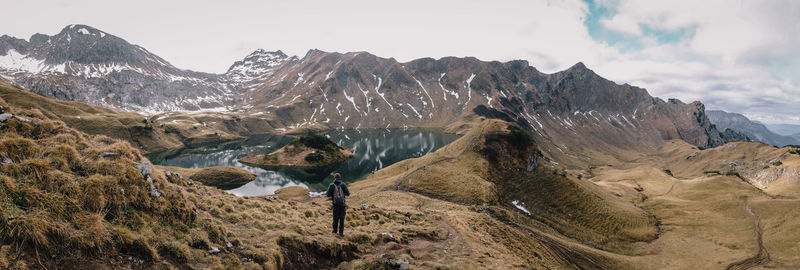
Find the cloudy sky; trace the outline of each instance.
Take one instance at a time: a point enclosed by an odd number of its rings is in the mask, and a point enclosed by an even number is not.
[[[78,23],[90,25],[144,47],[181,68],[216,73],[224,73],[232,63],[258,48],[277,50],[302,57],[308,49],[316,48],[327,51],[367,51],[380,56],[406,61],[421,57],[474,56],[484,60],[526,59],[545,73],[562,70],[580,61],[601,75],[618,83],[628,83],[646,88],[651,94],[665,99],[673,97],[686,101],[702,100],[708,109],[720,109],[742,113],[753,119],[771,123],[800,123],[800,1],[696,0],[649,1],[636,0],[490,1],[449,0],[445,1],[306,1],[302,0],[282,1],[123,1],[89,0],[49,1],[27,0],[4,3],[4,14],[0,19],[0,33],[27,39],[34,33],[55,34],[68,24]]]

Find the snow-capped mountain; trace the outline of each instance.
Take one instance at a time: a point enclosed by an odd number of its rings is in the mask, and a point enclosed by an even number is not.
[[[22,86],[34,92],[63,99],[80,101],[108,107],[150,113],[175,110],[219,109],[236,103],[231,90],[220,75],[203,73],[178,69],[163,59],[139,46],[131,44],[120,38],[86,25],[70,25],[54,36],[35,34],[28,40],[19,39],[5,35],[0,38],[0,73]]]

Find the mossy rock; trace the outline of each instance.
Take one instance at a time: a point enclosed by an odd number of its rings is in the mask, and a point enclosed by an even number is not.
[[[232,188],[240,186],[252,181],[256,179],[256,175],[246,170],[239,168],[223,166],[216,167],[211,167],[202,169],[190,176],[191,180],[200,182],[206,185],[224,188]]]

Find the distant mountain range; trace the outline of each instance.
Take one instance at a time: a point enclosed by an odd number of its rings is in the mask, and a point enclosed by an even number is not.
[[[736,113],[732,113],[716,110],[710,110],[706,112],[710,121],[716,125],[718,129],[731,129],[744,134],[752,140],[762,142],[781,147],[787,145],[796,145],[800,144],[800,137],[787,136],[779,135],[772,131],[763,124],[756,121],[752,121],[743,115]]]
[[[790,136],[796,139],[800,142],[800,125],[790,124],[765,124],[768,128],[778,134],[786,136]]]
[[[143,48],[100,30],[84,25],[70,25],[54,36],[35,34],[28,41],[7,36],[0,37],[0,74],[26,89],[48,96],[148,114],[172,111],[231,111],[241,115],[263,119],[263,125],[277,131],[288,131],[308,128],[320,129],[430,127],[444,127],[470,115],[502,116],[524,124],[543,141],[551,141],[543,150],[554,155],[564,154],[568,147],[572,152],[604,145],[607,151],[651,146],[670,139],[682,139],[700,147],[712,147],[745,138],[734,132],[720,133],[709,120],[700,101],[689,104],[673,99],[666,101],[650,96],[646,90],[630,85],[619,85],[601,77],[580,63],[564,71],[550,74],[540,72],[526,61],[488,62],[469,57],[465,58],[446,57],[441,59],[423,58],[404,63],[363,52],[340,53],[311,50],[301,58],[286,55],[280,51],[273,52],[258,50],[232,65],[225,74],[211,74],[179,69]]]

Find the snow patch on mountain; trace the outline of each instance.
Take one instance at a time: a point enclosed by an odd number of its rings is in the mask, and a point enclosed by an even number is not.
[[[28,72],[33,73],[37,73],[49,71],[56,71],[63,72],[63,65],[56,66],[44,64],[44,60],[36,59],[20,53],[13,49],[6,51],[6,55],[0,55],[0,68],[8,70]]]
[[[532,214],[530,212],[530,211],[525,208],[524,203],[517,200],[513,200],[512,203],[516,208],[522,211],[528,215]]]
[[[429,94],[428,92],[419,80],[412,76],[412,77],[418,84],[422,89],[428,97],[430,99],[432,108],[435,108],[434,102],[432,98]]]
[[[471,91],[472,93],[471,87],[471,83],[473,79],[474,79],[476,74],[474,73],[471,74],[471,75],[466,81],[468,88],[468,99],[466,103],[468,104],[471,100]]]

